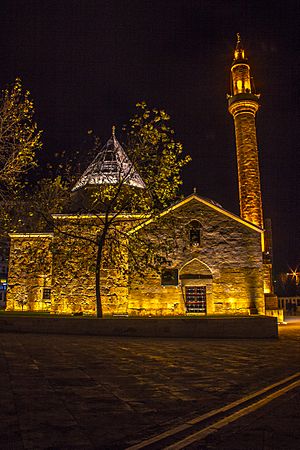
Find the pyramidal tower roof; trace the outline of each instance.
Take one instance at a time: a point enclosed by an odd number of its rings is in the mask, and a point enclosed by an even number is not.
[[[72,190],[75,191],[86,186],[96,186],[106,184],[115,184],[124,183],[124,184],[140,188],[145,188],[145,184],[133,165],[115,136],[115,131],[113,126],[112,136],[102,148],[90,165],[89,165]]]

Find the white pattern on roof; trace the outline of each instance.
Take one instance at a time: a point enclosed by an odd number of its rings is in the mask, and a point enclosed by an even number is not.
[[[124,150],[116,138],[113,131],[112,136],[102,148],[90,165],[89,165],[72,190],[75,191],[88,185],[116,184],[123,183],[134,187],[145,188],[145,184],[132,163],[126,154]]]

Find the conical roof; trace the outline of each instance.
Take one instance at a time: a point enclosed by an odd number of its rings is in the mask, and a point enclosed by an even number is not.
[[[87,186],[94,186],[106,184],[114,184],[125,183],[123,184],[145,189],[145,184],[139,174],[135,169],[133,164],[116,138],[113,130],[112,136],[102,148],[98,154],[82,175],[72,190],[74,191]]]

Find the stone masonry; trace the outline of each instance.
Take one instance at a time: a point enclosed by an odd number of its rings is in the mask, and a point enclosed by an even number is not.
[[[261,246],[261,230],[197,195],[192,195],[163,213],[156,219],[134,228],[137,222],[123,218],[119,225],[124,230],[129,229],[128,241],[108,254],[109,249],[104,250],[101,273],[101,289],[104,315],[157,316],[177,316],[186,314],[186,287],[206,287],[206,314],[248,314],[252,312],[264,314],[263,269]],[[70,314],[74,313],[95,314],[95,263],[96,247],[92,242],[99,231],[99,222],[91,215],[56,215],[58,232],[37,235],[12,235],[9,278],[8,309],[45,310],[60,314]],[[149,263],[142,274],[133,269],[130,247],[137,236],[155,241],[153,258],[162,263],[153,267]],[[192,220],[197,220],[202,228],[199,245],[192,244],[189,239],[189,225]],[[162,273],[166,268],[178,270],[178,282],[171,286],[163,286]],[[45,289],[51,289],[51,299],[45,298]]]
[[[176,222],[176,231],[179,236],[176,241],[176,246],[169,252],[168,268],[178,269],[179,275],[179,282],[177,286],[161,286],[161,274],[149,269],[142,280],[133,276],[130,282],[128,312],[131,315],[178,315],[186,313],[185,304],[185,290],[187,286],[206,286],[207,314],[248,314],[256,311],[264,315],[263,266],[261,250],[261,230],[255,227],[250,227],[247,223],[206,201],[201,200],[196,196],[191,196],[180,204],[161,219],[164,223],[151,223],[145,226],[147,233],[151,235],[151,228],[159,227],[160,233],[160,242],[166,242],[171,236],[171,229],[167,227],[168,220],[172,223]],[[188,225],[191,219],[197,219],[201,224],[201,242],[199,246],[191,246],[187,236]],[[142,233],[146,231],[141,229],[136,232]]]

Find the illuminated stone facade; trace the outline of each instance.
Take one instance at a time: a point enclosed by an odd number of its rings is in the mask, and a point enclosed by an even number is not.
[[[51,300],[50,300],[52,284],[52,257],[51,246],[54,234],[50,233],[37,234],[39,233],[26,234],[28,235],[20,234],[11,235],[9,265],[9,286],[7,298],[7,305],[6,309],[10,311],[15,310],[28,310],[33,311],[50,310],[51,306]],[[46,295],[48,291],[49,295]]]
[[[73,238],[69,235],[80,236],[93,239],[99,232],[99,217],[91,215],[55,215],[56,226],[61,232],[54,234],[52,246],[53,260],[53,279],[52,283],[53,289],[51,311],[55,313],[78,313],[95,314],[95,280],[96,246],[86,240]],[[127,312],[128,290],[128,265],[127,246],[120,245],[117,250],[113,252],[113,262],[104,252],[101,273],[101,286],[102,306],[105,314],[123,314]],[[129,227],[125,216],[120,222],[120,226],[124,230]]]
[[[121,229],[128,229],[128,244],[120,247],[113,263],[104,257],[101,273],[101,287],[103,311],[104,315],[157,316],[195,314],[237,314],[264,313],[263,278],[263,267],[261,249],[261,230],[210,202],[194,194],[163,213],[154,221],[146,221],[143,225],[133,226],[134,222],[123,219],[120,223]],[[95,314],[95,247],[80,239],[75,239],[57,232],[52,234],[36,235],[12,235],[10,274],[7,306],[9,310],[48,310],[57,314],[72,313]],[[160,269],[146,269],[143,275],[130,271],[130,242],[137,234],[142,237],[146,234],[148,238],[168,243],[168,253],[162,244],[160,256],[167,255]],[[100,230],[95,216],[59,215],[55,218],[61,232],[92,237]],[[164,281],[164,274],[168,271],[176,275],[173,281]],[[199,224],[199,235],[195,235],[195,230],[190,227],[191,222]],[[43,298],[48,292],[51,288],[51,299]]]
[[[144,226],[151,235],[151,226],[155,234],[155,228],[159,227],[161,231],[161,241],[165,242],[171,237],[166,223],[175,221],[177,233],[176,247],[170,249],[168,264],[165,269],[171,271],[178,271],[178,284],[170,285],[164,285],[161,274],[149,269],[142,280],[138,278],[130,280],[128,313],[141,315],[158,314],[162,315],[193,314],[193,307],[189,313],[187,294],[189,290],[198,287],[204,292],[205,302],[204,310],[197,313],[210,314],[248,314],[252,312],[264,313],[263,274],[263,267],[261,249],[261,238],[262,230],[255,226],[249,224],[218,206],[196,195],[192,195],[171,209],[161,219],[164,224],[158,222],[150,223]],[[190,238],[190,225],[191,221],[198,221],[200,225],[200,241],[193,243]],[[143,227],[136,231],[143,234]]]
[[[72,314],[76,313],[95,314],[95,271],[96,247],[86,240],[96,236],[99,231],[99,218],[92,215],[58,215],[55,217],[57,233],[32,234],[11,234],[9,286],[7,302],[7,310],[49,311],[58,314]],[[123,314],[127,312],[128,290],[128,260],[127,253],[123,251],[114,258],[114,263],[109,262],[104,250],[103,262],[101,272],[101,291],[103,308],[106,314]],[[119,223],[124,230],[128,226],[126,217]],[[87,239],[75,239],[70,235],[81,236]]]

